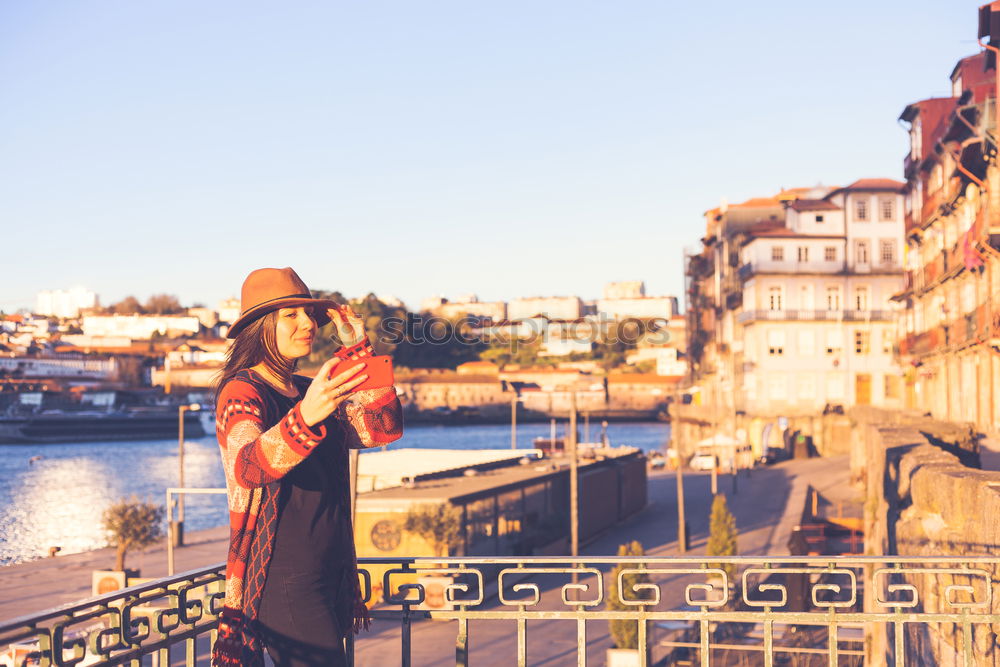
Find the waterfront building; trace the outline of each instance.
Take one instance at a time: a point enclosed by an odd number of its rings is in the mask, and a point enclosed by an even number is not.
[[[569,462],[566,457],[535,460],[538,450],[517,450],[509,456],[500,451],[404,450],[376,452],[360,457],[355,541],[358,557],[439,556],[466,556],[561,555],[569,552],[570,526]],[[579,460],[579,540],[584,543],[645,507],[647,502],[646,458],[641,451],[631,447],[602,448]],[[407,517],[411,512],[443,504],[455,508],[456,538],[452,544],[435,544],[428,537],[406,530]],[[438,609],[446,603],[442,588],[453,580],[436,581],[423,581],[427,588],[425,606]],[[382,575],[393,565],[375,566],[371,568],[374,598],[381,597]],[[390,583],[394,588],[420,575],[396,572]],[[384,488],[377,481],[392,478],[394,472],[399,482]],[[528,457],[527,465],[515,465],[523,457]],[[465,470],[479,474],[464,475]]]
[[[885,179],[862,179],[844,187],[799,188],[731,207],[725,206],[706,212],[707,232],[701,251],[688,257],[690,382],[703,403],[710,403],[727,415],[771,416],[818,413],[828,405],[870,405],[894,407],[902,404],[902,375],[892,356],[893,328],[889,299],[902,287],[903,183]]]
[[[50,316],[67,319],[79,317],[82,310],[98,308],[99,300],[97,294],[90,290],[83,287],[73,287],[67,290],[47,290],[37,293],[35,313],[39,315]]]
[[[906,404],[944,420],[969,422],[984,430],[995,430],[1000,414],[997,398],[1000,369],[1000,263],[1000,175],[996,162],[996,67],[994,54],[985,52],[960,60],[951,71],[951,96],[914,102],[904,109],[899,119],[908,125],[910,148],[903,162],[906,184],[906,282],[898,297],[897,335],[899,358],[906,371]],[[995,47],[998,36],[989,34],[990,20],[985,21],[981,34]],[[987,19],[992,14],[998,11],[986,8]]]
[[[827,405],[898,407],[902,405],[902,376],[891,351],[894,337],[890,298],[902,287],[903,183],[886,179],[861,179],[845,187],[833,189],[820,198],[800,198],[786,203],[785,219],[781,223],[763,222],[750,228],[741,243],[738,275],[743,298],[736,316],[735,339],[741,343],[733,352],[738,408],[752,414],[816,414]]]
[[[72,378],[102,380],[114,379],[118,372],[118,360],[114,357],[99,357],[77,354],[62,354],[27,357],[0,357],[0,376],[21,379],[44,378]]]
[[[737,409],[735,386],[731,379],[736,370],[733,352],[743,342],[736,337],[736,313],[742,306],[742,282],[737,271],[740,264],[740,243],[749,227],[763,223],[778,223],[786,215],[782,202],[796,199],[801,191],[789,190],[772,197],[752,198],[744,202],[730,205],[726,201],[705,213],[706,232],[698,249],[685,252],[685,271],[688,380],[687,385],[697,403],[707,394],[720,415],[733,415]]]

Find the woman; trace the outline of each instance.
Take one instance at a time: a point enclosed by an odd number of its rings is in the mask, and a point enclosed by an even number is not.
[[[233,340],[216,391],[217,432],[227,483],[231,535],[226,574],[226,596],[213,656],[213,665],[263,665],[262,645],[277,665],[345,665],[343,640],[349,632],[368,627],[367,611],[361,599],[351,525],[347,449],[378,446],[397,440],[402,434],[401,408],[393,387],[349,392],[366,379],[362,365],[337,373],[339,361],[373,355],[361,320],[349,307],[315,298],[291,268],[252,271],[242,286],[240,316],[227,334]],[[343,345],[313,378],[293,374],[299,359],[308,355],[319,326],[334,321]]]

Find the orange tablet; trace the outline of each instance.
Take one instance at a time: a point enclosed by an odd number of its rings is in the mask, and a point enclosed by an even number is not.
[[[370,377],[352,390],[357,391],[391,386],[394,382],[392,366],[392,357],[387,355],[376,355],[369,357],[365,357],[353,360],[343,360],[334,366],[330,376],[336,376],[351,368],[362,363],[366,364],[365,368],[360,371],[359,375],[366,374]]]

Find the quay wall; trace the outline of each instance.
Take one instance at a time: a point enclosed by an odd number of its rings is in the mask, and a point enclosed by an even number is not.
[[[849,453],[851,445],[852,421],[850,415],[836,413],[826,414],[772,414],[720,413],[713,406],[672,403],[669,408],[671,423],[672,446],[679,451],[682,457],[689,457],[694,454],[697,443],[718,433],[733,435],[750,445],[755,457],[762,456],[766,438],[772,444],[781,443],[782,424],[787,424],[787,428],[791,433],[804,436],[798,451],[792,452],[796,458],[806,457],[811,455],[834,456]]]
[[[868,410],[854,412],[850,461],[852,482],[864,497],[865,547],[866,555],[939,556],[997,556],[1000,548],[1000,472],[980,470],[978,434],[968,425],[941,422],[913,413]],[[987,566],[985,576],[956,573],[922,574],[915,569],[875,581],[881,596],[894,599],[886,587],[891,583],[913,585],[919,609],[925,612],[959,613],[962,608],[949,602],[946,587],[953,585],[973,586],[973,593],[952,592],[955,603],[985,600],[988,594],[997,599],[998,568]],[[908,624],[904,640],[906,665],[962,665],[962,631],[956,624]],[[1000,666],[996,627],[986,624],[973,624],[974,665]],[[866,664],[890,664],[894,661],[892,628],[887,625],[872,627],[866,647]],[[886,611],[874,605],[875,584],[865,598],[866,611]]]

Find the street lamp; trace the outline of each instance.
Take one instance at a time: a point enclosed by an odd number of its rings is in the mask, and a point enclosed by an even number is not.
[[[178,512],[177,519],[172,526],[171,540],[174,547],[183,546],[184,504],[184,495],[183,490],[185,486],[184,473],[184,440],[185,412],[190,411],[195,412],[200,411],[201,405],[197,403],[181,405],[178,408],[178,450],[179,482],[178,486],[181,490],[178,496]]]
[[[511,381],[504,384],[510,387],[514,392],[511,399],[511,449],[517,449],[517,406],[519,402],[523,402],[523,398],[520,394],[525,382]]]

